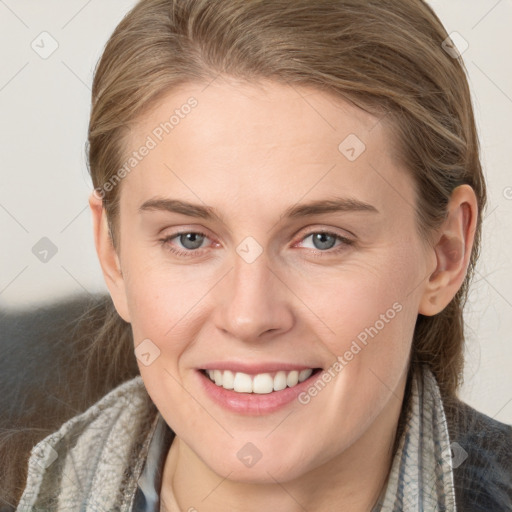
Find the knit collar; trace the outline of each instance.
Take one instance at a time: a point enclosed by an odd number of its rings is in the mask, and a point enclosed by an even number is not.
[[[432,371],[426,366],[415,368],[411,385],[411,393],[405,413],[405,427],[402,433],[386,484],[377,503],[372,512],[420,512],[430,510],[456,512],[454,480],[452,468],[452,454],[446,417],[438,385]]]

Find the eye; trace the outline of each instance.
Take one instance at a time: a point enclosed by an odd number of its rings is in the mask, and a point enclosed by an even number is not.
[[[202,233],[191,232],[189,233],[182,233],[176,236],[181,244],[183,244],[186,249],[193,250],[200,248],[206,236]]]
[[[159,241],[166,249],[180,256],[185,256],[194,255],[201,252],[197,249],[200,249],[204,241],[208,238],[207,235],[201,232],[183,231],[164,238]],[[179,244],[181,244],[182,248],[178,247],[171,243],[175,238]]]
[[[353,241],[347,238],[332,232],[326,231],[316,231],[308,234],[302,238],[302,241],[306,240],[311,237],[311,240],[313,245],[312,249],[322,252],[336,253],[344,249],[348,246],[353,244]],[[335,247],[337,239],[342,243]],[[330,251],[334,246],[335,250]]]

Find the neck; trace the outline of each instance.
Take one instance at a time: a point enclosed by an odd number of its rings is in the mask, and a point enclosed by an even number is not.
[[[320,512],[334,510],[357,512],[368,512],[375,504],[386,483],[394,453],[395,440],[405,386],[405,378],[382,412],[358,440],[342,453],[297,478],[285,482],[259,483],[237,482],[216,474],[178,437],[174,439],[165,462],[161,493],[162,511],[172,511],[164,505],[170,502],[172,494],[181,511],[222,512],[226,510],[253,512],[270,509],[286,512]]]

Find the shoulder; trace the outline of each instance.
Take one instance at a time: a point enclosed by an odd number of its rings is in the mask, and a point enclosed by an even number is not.
[[[476,410],[460,400],[455,398],[444,401],[444,406],[449,432],[453,457],[453,471],[457,502],[461,510],[472,512],[482,512],[491,510],[495,512],[512,510],[512,426],[498,421]]]
[[[108,509],[130,499],[136,486],[136,478],[143,462],[141,455],[157,412],[146,391],[141,378],[139,376],[120,385],[84,412],[70,419],[60,429],[44,439],[32,449],[29,461],[27,483],[17,510],[30,510],[49,507],[53,510],[65,510],[82,506],[86,503]]]

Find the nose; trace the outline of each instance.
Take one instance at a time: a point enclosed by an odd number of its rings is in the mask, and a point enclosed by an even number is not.
[[[235,339],[248,342],[255,341],[263,341],[287,332],[293,326],[293,316],[291,306],[292,293],[277,273],[270,266],[264,252],[253,262],[249,263],[237,255],[232,269],[219,285],[215,299],[215,326]]]

